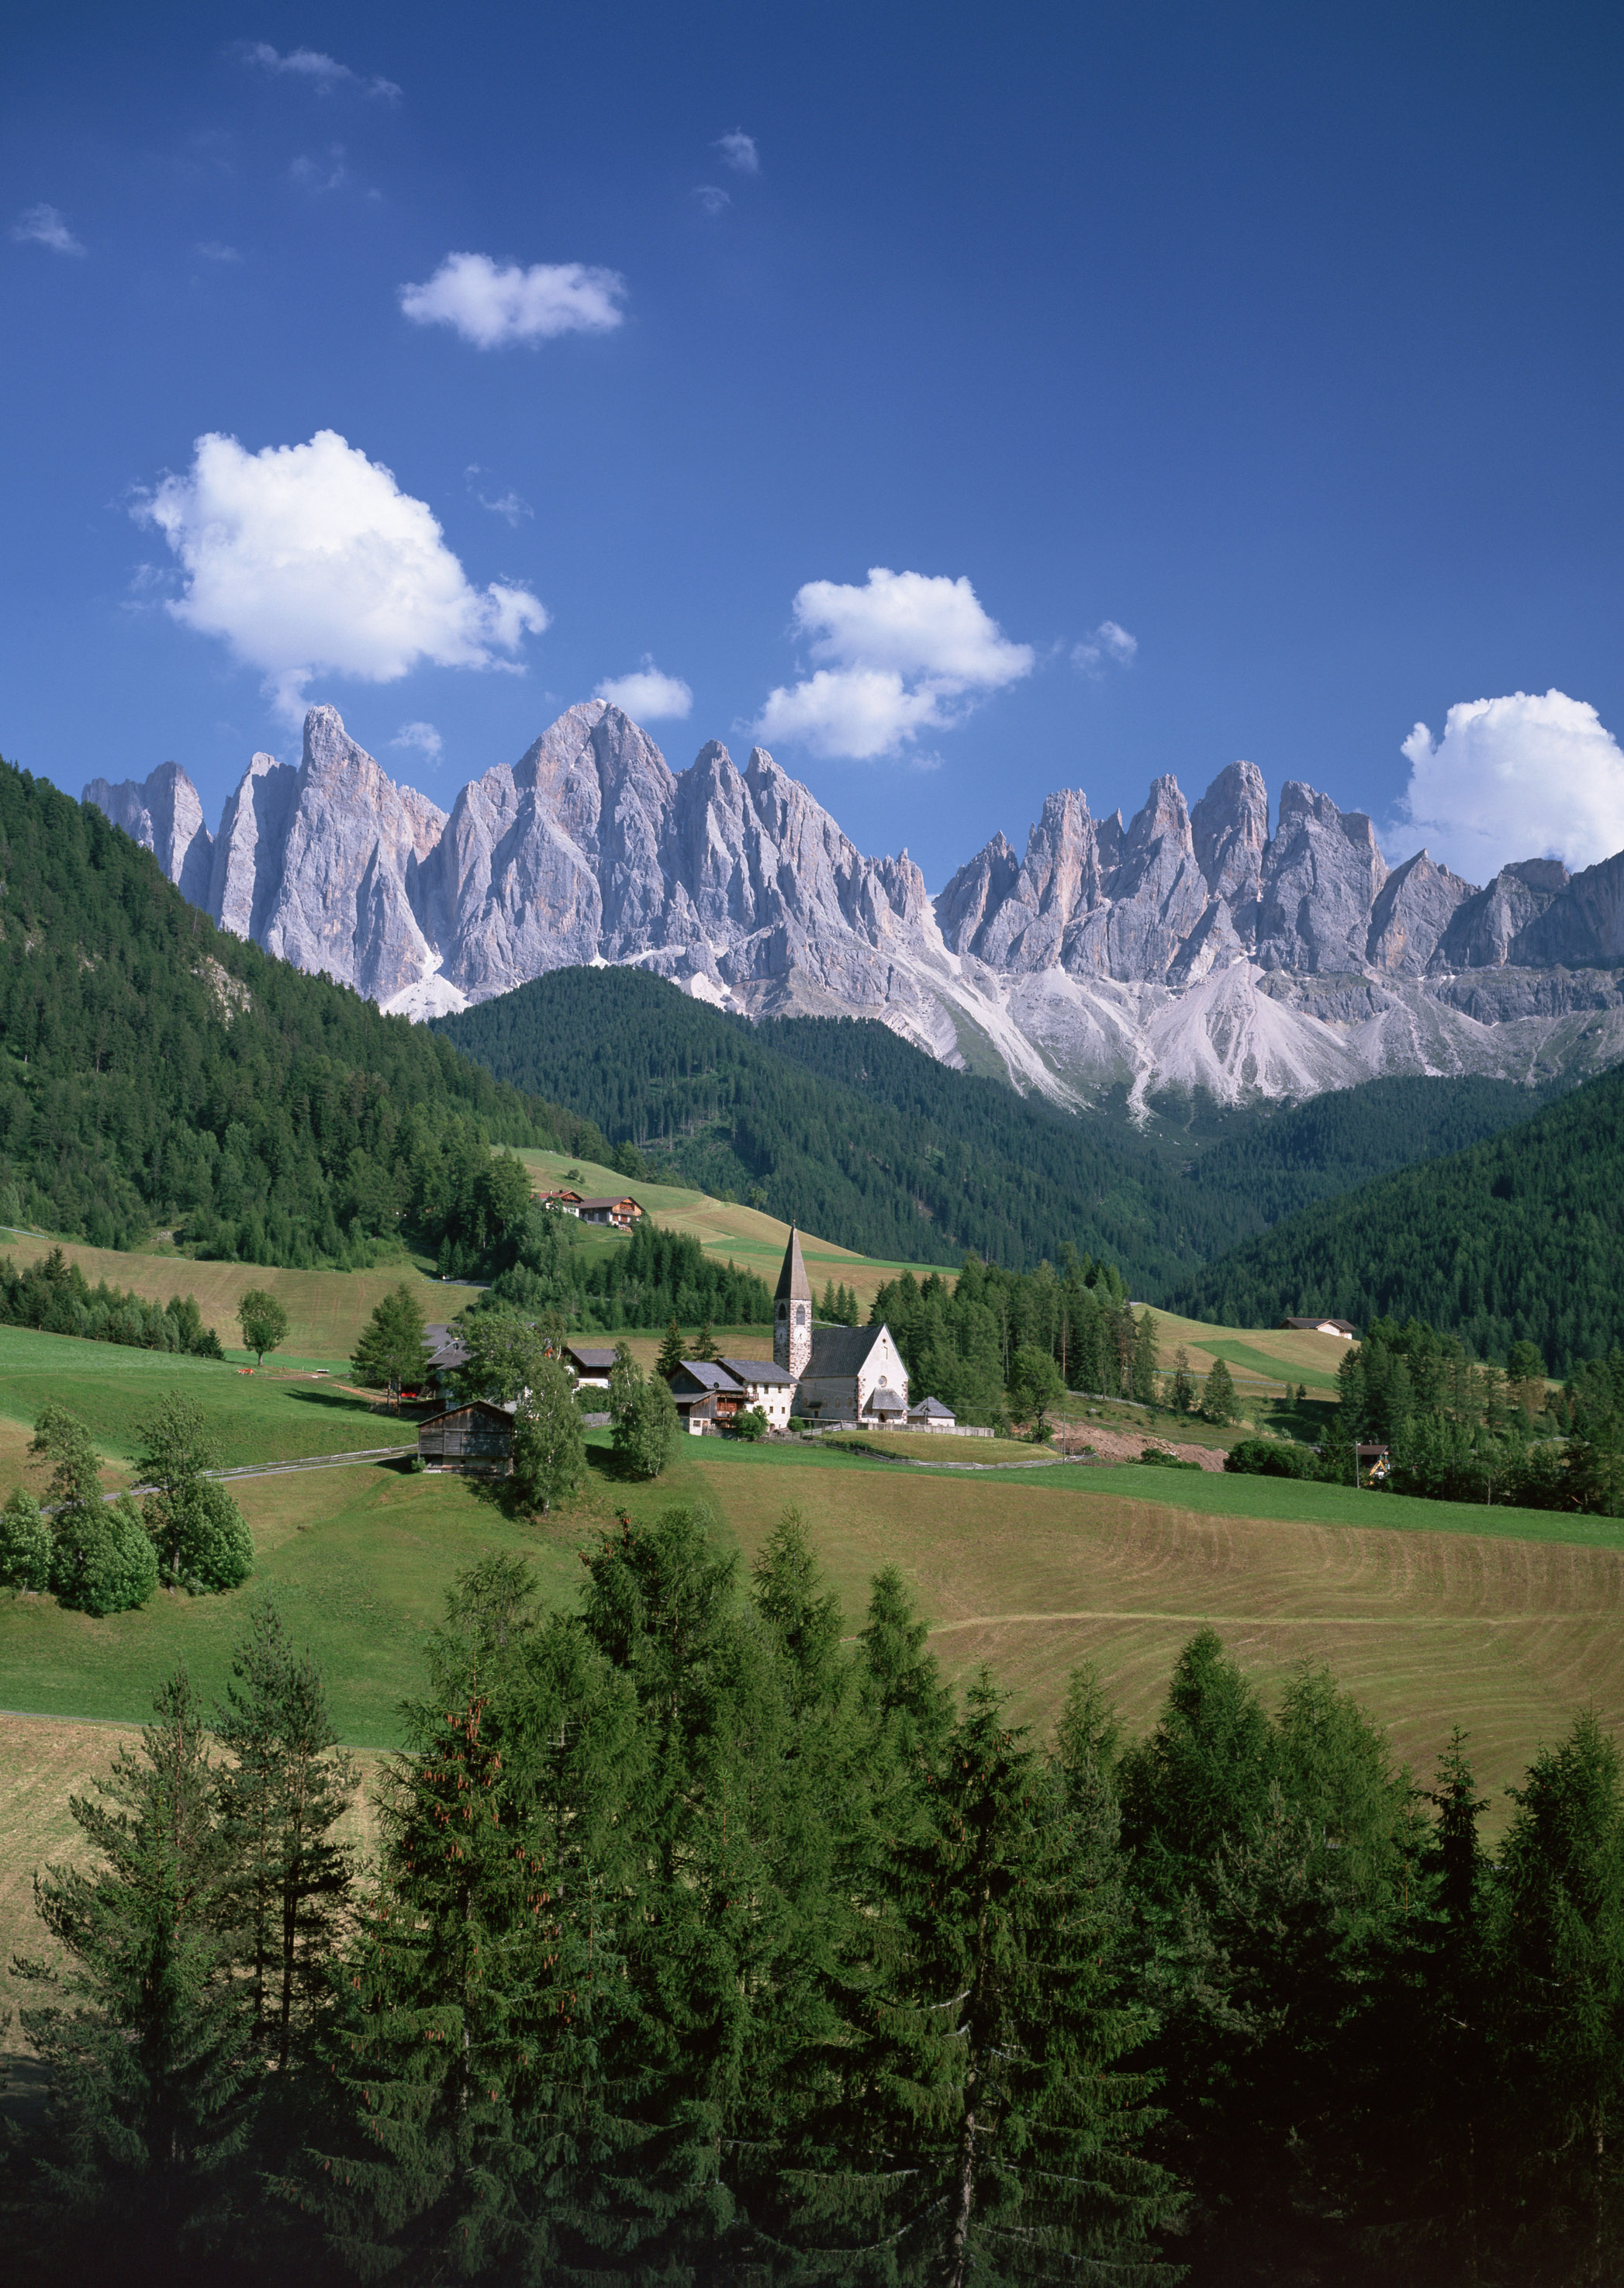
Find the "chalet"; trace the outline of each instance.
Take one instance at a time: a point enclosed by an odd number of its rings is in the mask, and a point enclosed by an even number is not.
[[[645,1212],[640,1204],[629,1196],[613,1196],[582,1197],[573,1212],[582,1221],[608,1227],[624,1232],[630,1232]]]
[[[907,1415],[908,1373],[888,1327],[814,1326],[812,1292],[796,1228],[792,1227],[775,1297],[773,1360],[795,1379],[792,1419],[804,1424],[843,1423],[900,1426]]]
[[[578,1386],[607,1390],[615,1355],[613,1347],[607,1348],[567,1343],[563,1347],[562,1358],[574,1374]]]
[[[577,1191],[565,1186],[545,1191],[539,1195],[540,1204],[558,1212],[574,1215],[579,1215],[582,1196]]]
[[[749,1402],[740,1381],[720,1362],[683,1361],[670,1379],[670,1387],[680,1420],[692,1435],[730,1423]]]
[[[1281,1331],[1319,1332],[1351,1340],[1357,1337],[1357,1328],[1351,1323],[1333,1317],[1287,1316],[1279,1323]]]
[[[952,1410],[934,1397],[927,1396],[907,1410],[907,1426],[909,1429],[929,1431],[952,1431],[956,1429],[956,1418]]]
[[[429,1470],[474,1475],[505,1476],[511,1473],[514,1418],[510,1410],[482,1401],[471,1401],[430,1416],[418,1426],[417,1454]]]
[[[424,1327],[424,1341],[429,1352],[429,1382],[432,1388],[443,1394],[458,1370],[466,1362],[468,1355],[466,1345],[444,1324],[431,1324]]]
[[[796,1385],[788,1370],[771,1360],[729,1357],[719,1362],[743,1388],[747,1404],[765,1415],[770,1429],[780,1430],[788,1426]]]

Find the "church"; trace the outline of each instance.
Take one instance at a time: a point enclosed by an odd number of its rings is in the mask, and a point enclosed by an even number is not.
[[[797,1228],[792,1225],[775,1295],[773,1349],[775,1364],[794,1380],[791,1420],[808,1426],[825,1423],[902,1426],[907,1415],[907,1371],[889,1328],[814,1325],[812,1288],[804,1262]]]

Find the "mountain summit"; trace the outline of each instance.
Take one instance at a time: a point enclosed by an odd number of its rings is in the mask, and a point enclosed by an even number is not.
[[[461,1008],[566,965],[637,962],[722,1008],[875,1017],[951,1062],[996,1071],[1073,1105],[1124,1084],[1137,1104],[1159,1087],[1205,1086],[1222,1100],[1308,1095],[1382,1074],[1480,1072],[1525,1079],[1624,1061],[1624,853],[1574,877],[1550,859],[1517,862],[1478,888],[1419,854],[1390,873],[1368,819],[1295,780],[1284,784],[1271,835],[1268,791],[1255,765],[1232,763],[1192,806],[1171,775],[1158,778],[1133,819],[1094,819],[1080,790],[1050,794],[1020,856],[1001,831],[931,900],[911,859],[863,856],[808,790],[757,747],[741,770],[714,740],[680,774],[620,708],[598,700],[569,707],[519,759],[464,785],[448,814],[414,789],[396,785],[327,705],[309,711],[297,769],[256,754],[210,839],[190,779],[170,763],[142,783],[91,780],[83,797],[153,851],[168,876],[226,927],[414,1017]]]

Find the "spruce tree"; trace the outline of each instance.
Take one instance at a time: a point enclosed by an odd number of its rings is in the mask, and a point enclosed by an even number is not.
[[[1191,1371],[1187,1351],[1181,1346],[1175,1353],[1175,1369],[1170,1393],[1170,1404],[1175,1414],[1187,1416],[1193,1409],[1196,1394],[1195,1380]]]
[[[705,1362],[714,1362],[718,1356],[710,1323],[707,1318],[696,1339],[693,1355],[698,1361]]]
[[[36,1879],[36,1910],[66,1962],[20,1961],[19,1971],[43,1998],[21,2019],[49,2085],[46,2114],[32,2137],[35,2215],[47,2236],[67,2242],[67,2262],[132,2281],[184,2277],[213,2252],[223,2257],[248,2193],[236,2171],[249,2135],[258,2081],[245,1995],[232,1978],[226,1917],[229,1871],[202,1705],[182,1669],[154,1696],[154,1720],[115,1760],[108,1778],[69,1805],[91,1863],[52,1867]]]
[[[1239,1418],[1239,1408],[1233,1384],[1227,1363],[1222,1358],[1215,1360],[1205,1382],[1201,1410],[1208,1421],[1220,1426],[1231,1424]]]
[[[385,1390],[392,1404],[398,1404],[401,1389],[420,1386],[429,1372],[429,1354],[424,1338],[424,1314],[414,1291],[402,1283],[386,1295],[374,1310],[352,1355],[351,1368],[356,1380],[364,1386]]]
[[[665,1333],[656,1363],[656,1371],[669,1382],[680,1370],[684,1359],[683,1340],[675,1311]]]
[[[353,1871],[350,1853],[331,1840],[330,1831],[350,1806],[359,1782],[358,1768],[339,1749],[323,1678],[309,1653],[295,1650],[274,1602],[267,1598],[252,1612],[246,1634],[234,1648],[226,1705],[217,1712],[215,1730],[234,1760],[221,1784],[221,1817],[230,1857],[244,1965],[251,1977],[256,2034],[273,2050],[282,2072],[288,2070],[293,2041],[320,2006],[327,1962],[346,1903]]]

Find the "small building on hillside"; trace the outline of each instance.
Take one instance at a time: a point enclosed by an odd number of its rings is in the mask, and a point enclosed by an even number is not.
[[[443,1394],[456,1372],[466,1362],[468,1355],[465,1344],[445,1324],[425,1325],[424,1341],[429,1352],[429,1378],[432,1387]]]
[[[852,1328],[813,1324],[812,1296],[796,1227],[792,1226],[775,1296],[774,1361],[795,1379],[792,1419],[799,1423],[899,1424],[907,1415],[907,1370],[888,1327]]]
[[[629,1196],[582,1196],[574,1211],[579,1219],[627,1232],[630,1231],[645,1212],[640,1204]]]
[[[615,1354],[613,1347],[593,1347],[567,1342],[563,1347],[562,1358],[574,1372],[578,1386],[607,1390]]]
[[[927,1396],[907,1410],[907,1426],[909,1429],[929,1431],[952,1431],[956,1429],[956,1418],[952,1410],[932,1396]]]
[[[576,1190],[565,1186],[546,1190],[539,1195],[539,1204],[559,1212],[578,1216],[582,1196]]]
[[[1334,1317],[1286,1316],[1279,1323],[1281,1331],[1311,1331],[1336,1336],[1345,1339],[1354,1339],[1357,1336],[1357,1328],[1351,1323]]]
[[[429,1470],[498,1477],[511,1474],[514,1419],[511,1410],[483,1401],[471,1401],[431,1416],[419,1424],[417,1454]]]

